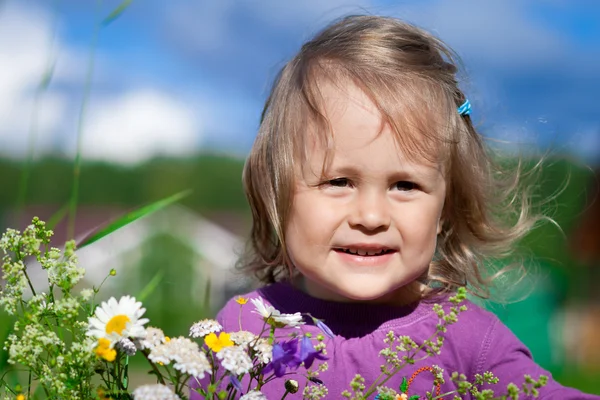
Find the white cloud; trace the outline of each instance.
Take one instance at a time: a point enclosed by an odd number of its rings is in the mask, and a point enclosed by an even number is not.
[[[8,2],[0,14],[0,101],[0,154],[18,158],[23,157],[28,151],[29,134],[32,126],[36,127],[35,152],[39,155],[59,149],[62,153],[75,154],[76,129],[89,54],[89,49],[78,49],[62,40],[57,17],[42,8],[31,5],[21,6]],[[174,100],[149,84],[145,89],[133,90],[121,89],[120,93],[106,95],[101,101],[94,101],[93,94],[84,124],[84,157],[128,163],[138,162],[156,154],[176,155],[189,154],[197,149],[199,126],[197,115],[188,105]],[[93,90],[102,90],[100,77],[105,76],[107,71],[119,71],[118,65],[111,59],[109,52],[101,52],[97,55]],[[50,87],[42,92],[39,103],[35,104],[36,89],[46,70],[52,61],[56,61]]]
[[[0,89],[0,147],[3,153],[13,155],[24,155],[27,150],[28,133],[32,124],[33,111],[37,112],[37,147],[47,147],[51,142],[51,132],[58,128],[65,109],[65,97],[58,93],[49,93],[42,97],[36,110],[34,110],[33,95],[48,65],[53,34],[53,28],[50,15],[37,8],[24,9],[7,4],[0,14]]]
[[[528,65],[537,65],[557,59],[566,47],[565,38],[541,23],[527,16],[528,3],[514,0],[497,0],[493,1],[463,0],[459,2],[440,0],[424,3],[420,2],[416,5],[402,5],[394,10],[393,14],[430,30],[461,53],[483,62],[511,68],[521,68]]]
[[[178,101],[157,90],[147,88],[134,90],[114,97],[93,102],[83,137],[83,157],[87,159],[103,159],[128,164],[143,161],[155,155],[183,155],[195,152],[199,142],[200,124],[193,109],[188,105]]]

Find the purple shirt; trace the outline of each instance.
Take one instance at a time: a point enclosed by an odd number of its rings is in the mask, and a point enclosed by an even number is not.
[[[408,335],[419,344],[434,333],[439,319],[432,310],[433,303],[437,302],[448,308],[451,304],[444,298],[401,307],[325,301],[314,298],[286,283],[276,283],[245,295],[248,299],[260,296],[282,313],[306,313],[323,320],[331,329],[335,335],[334,339],[325,338],[329,368],[318,376],[328,388],[328,398],[340,400],[342,391],[349,389],[349,383],[357,373],[363,375],[367,388],[377,377],[384,360],[378,353],[386,346],[383,341],[390,329],[397,335]],[[455,371],[465,374],[471,380],[475,374],[491,371],[500,379],[500,383],[492,387],[498,395],[505,393],[506,385],[512,381],[520,387],[526,373],[537,379],[541,374],[551,376],[533,361],[529,351],[495,315],[466,300],[468,310],[460,314],[457,323],[449,326],[440,355],[430,357],[405,368],[387,382],[386,386],[397,390],[404,376],[408,378],[419,368],[436,365],[443,369],[446,383],[442,385],[441,394],[457,389],[450,379],[450,374]],[[573,389],[564,387],[550,378],[547,386],[540,389],[540,399],[580,400],[600,399],[600,396],[585,394]],[[300,367],[295,374],[276,379],[262,387],[262,392],[270,399],[280,399],[285,391],[283,382],[287,379],[296,379],[301,385],[297,394],[289,394],[285,399],[301,398],[306,379],[300,374],[304,369]],[[217,318],[226,332],[239,331],[240,305],[231,299],[219,313]],[[241,323],[243,329],[258,334],[263,326],[260,316],[252,312],[255,306],[249,302],[241,308]],[[428,371],[419,375],[410,386],[408,394],[424,394],[432,389],[433,377]],[[310,332],[316,335],[321,332],[315,325],[307,324],[300,328],[300,332]],[[282,337],[296,328],[278,329],[277,336]],[[193,395],[190,399],[200,399],[199,395]]]

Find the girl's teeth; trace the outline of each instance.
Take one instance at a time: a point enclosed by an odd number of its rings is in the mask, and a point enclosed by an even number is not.
[[[346,249],[345,252],[352,254],[363,256],[371,256],[380,255],[386,252],[384,251],[370,251],[359,249]]]

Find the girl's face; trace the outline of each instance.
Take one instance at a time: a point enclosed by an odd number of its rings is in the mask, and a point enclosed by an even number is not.
[[[417,299],[419,286],[415,280],[427,270],[434,254],[446,189],[444,177],[440,166],[426,161],[417,162],[407,159],[397,145],[390,127],[382,122],[381,116],[376,107],[361,90],[353,85],[343,92],[332,86],[322,88],[325,101],[325,110],[334,133],[334,148],[330,155],[332,164],[326,171],[325,179],[320,178],[326,151],[315,144],[308,150],[309,161],[298,168],[292,208],[286,231],[287,248],[294,267],[300,272],[300,286],[313,297],[337,301],[369,301],[392,304],[404,304]]]

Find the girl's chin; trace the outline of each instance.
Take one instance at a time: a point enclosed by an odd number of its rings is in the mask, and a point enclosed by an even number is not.
[[[316,284],[306,279],[301,277],[298,287],[311,296],[317,298],[330,301],[381,304],[398,306],[410,304],[420,299],[422,290],[422,283],[414,282],[396,289],[385,287],[378,288],[368,282],[364,281],[357,285],[350,282],[346,285],[331,287]],[[361,289],[368,288],[368,290]]]

